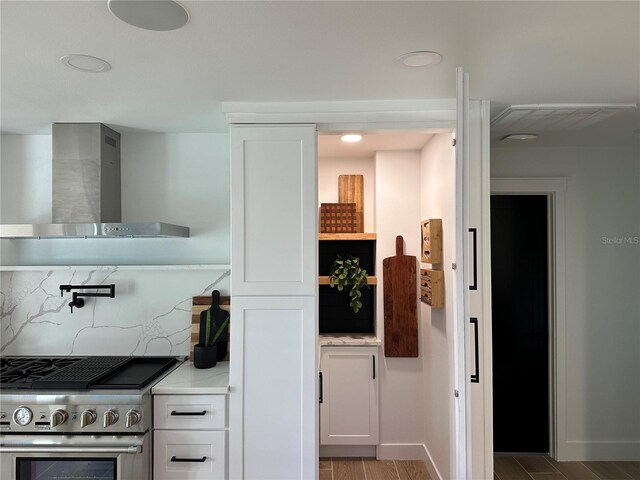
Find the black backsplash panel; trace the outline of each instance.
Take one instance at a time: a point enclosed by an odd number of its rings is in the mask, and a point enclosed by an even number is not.
[[[347,291],[338,291],[337,288],[332,288],[328,285],[319,285],[319,334],[332,333],[375,333],[375,305],[376,285],[361,288],[363,305],[360,311],[356,315],[349,304],[350,298]]]
[[[331,267],[338,254],[345,255],[349,254],[360,259],[360,266],[366,270],[368,276],[375,276],[375,240],[348,240],[344,241],[340,240],[325,240],[319,242],[319,276],[330,276]]]

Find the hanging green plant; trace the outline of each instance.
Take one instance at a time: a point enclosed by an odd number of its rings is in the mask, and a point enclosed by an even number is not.
[[[362,308],[361,291],[362,287],[367,286],[367,271],[359,266],[359,258],[348,255],[338,255],[331,268],[330,273],[330,286],[341,291],[349,288],[349,297],[351,297],[350,306],[356,314]]]

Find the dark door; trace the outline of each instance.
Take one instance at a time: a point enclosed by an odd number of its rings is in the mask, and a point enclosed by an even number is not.
[[[493,315],[492,319],[494,403],[494,452],[549,453],[549,448],[548,289],[548,254],[547,197],[540,195],[492,195],[491,202],[492,304]]]

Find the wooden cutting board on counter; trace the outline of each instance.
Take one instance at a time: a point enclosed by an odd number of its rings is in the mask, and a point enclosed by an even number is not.
[[[208,296],[194,296],[192,300],[192,320],[191,337],[189,358],[192,362],[193,359],[193,348],[199,341],[200,314],[211,307],[212,298],[209,294]],[[220,308],[223,310],[230,311],[230,297],[226,296],[220,296]],[[225,360],[229,360],[229,353],[225,359]]]
[[[415,256],[404,255],[404,245],[402,236],[396,236],[396,256],[383,259],[383,288],[384,310],[384,351],[386,357],[418,357],[417,288],[417,260]]]
[[[338,180],[338,203],[355,203],[356,207],[356,233],[364,233],[364,179],[363,175],[339,175]]]

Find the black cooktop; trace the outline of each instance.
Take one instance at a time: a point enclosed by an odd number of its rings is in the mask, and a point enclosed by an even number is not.
[[[131,357],[97,356],[95,357],[8,357],[0,358],[0,389],[6,390],[23,389],[46,390],[128,389],[141,389],[172,367],[178,360],[174,357]]]

